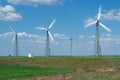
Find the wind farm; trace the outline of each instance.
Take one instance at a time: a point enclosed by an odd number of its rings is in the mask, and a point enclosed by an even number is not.
[[[7,54],[0,54],[4,56],[12,55],[17,56],[19,52],[18,51],[21,51],[21,56],[25,56],[29,54],[27,53],[32,53],[37,56],[57,56],[61,55],[64,56],[72,54],[74,56],[97,56],[104,55],[102,56],[111,55],[119,55],[119,42],[120,44],[119,37],[119,31],[117,31],[113,29],[116,22],[114,22],[114,25],[110,25],[109,21],[110,22],[112,23],[110,20],[113,18],[117,20],[119,20],[117,15],[114,18],[113,14],[118,14],[120,13],[115,13],[118,11],[112,10],[111,10],[107,12],[104,7],[101,6],[96,6],[95,10],[92,10],[90,11],[94,13],[89,14],[90,18],[86,19],[86,18],[82,20],[78,20],[82,18],[75,17],[77,20],[68,19],[68,20],[56,17],[55,16],[56,19],[50,18],[48,19],[44,19],[42,20],[29,23],[25,23],[21,22],[21,24],[17,25],[20,21],[17,22],[13,20],[13,25],[19,27],[15,27],[15,30],[14,29],[11,29],[14,34],[15,34],[13,39],[12,41],[13,43],[13,40],[16,47],[14,49],[14,54],[10,54],[9,51],[12,53],[13,49],[12,51],[13,48],[8,45],[11,43],[7,43],[10,41],[8,39],[12,38],[10,32],[6,32],[6,28],[4,27],[2,31],[6,33],[2,33],[0,37],[3,39],[6,39],[6,42],[3,43],[5,43],[9,46],[8,47],[4,45],[8,50],[2,49],[0,50]],[[7,5],[7,6],[1,8],[1,12],[5,12],[6,8],[11,9],[7,11],[10,12],[14,12],[15,14],[15,8],[11,6]],[[69,43],[69,35],[74,41],[74,48],[72,45],[72,40],[70,45]],[[44,25],[49,27],[38,27],[38,25]],[[26,27],[22,27],[18,26],[22,24],[22,25],[26,25]],[[92,26],[86,30],[87,29],[83,27],[85,26],[86,27]],[[7,23],[5,24],[8,26],[11,24]],[[52,19],[54,20],[49,24],[49,23],[51,20]],[[18,44],[21,43],[19,46],[19,50],[18,49]],[[18,35],[20,35],[19,38],[19,42],[18,39]],[[97,16],[95,16],[97,12],[98,11],[98,12]],[[83,15],[82,12],[79,16]],[[107,26],[106,26],[102,23],[105,23]],[[30,26],[34,24],[36,25],[34,26]],[[94,26],[95,24],[95,28],[91,28]],[[16,30],[18,31],[17,33],[14,31]],[[116,33],[117,34],[113,36],[114,33]],[[115,50],[111,50],[111,46],[113,49]],[[34,28],[37,29],[37,30],[33,30]],[[90,17],[93,15],[94,15],[94,17]],[[56,20],[57,19],[57,24],[56,22],[55,24]],[[110,27],[108,29],[107,25],[108,26]],[[34,47],[35,47],[35,49],[31,48]],[[88,15],[84,15],[84,17],[86,16]],[[46,33],[42,32],[43,29],[44,32]],[[41,30],[41,31],[36,31],[39,30]],[[83,23],[85,24],[80,24]],[[53,34],[50,33],[52,32]],[[95,38],[94,40],[92,39]],[[55,38],[55,42],[54,40]],[[94,48],[95,46],[95,50]]]
[[[48,0],[50,1],[44,0],[27,0],[25,1],[21,0],[2,0],[0,3],[0,34],[0,80],[119,80],[120,78],[120,32],[119,34],[120,26],[120,4],[119,6],[120,1],[112,1],[114,0],[109,1],[105,1],[101,0],[101,1],[96,0],[92,1],[86,0],[83,1],[79,0]],[[115,3],[112,6],[111,3]]]

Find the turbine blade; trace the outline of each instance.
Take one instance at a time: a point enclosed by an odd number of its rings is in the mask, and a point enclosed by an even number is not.
[[[11,42],[13,43],[16,37],[16,34],[15,34]]]
[[[92,21],[94,22],[89,23],[86,25],[84,26],[87,27],[88,27],[92,25],[97,23],[97,21]]]
[[[49,30],[48,33],[52,41],[54,41],[54,39]]]
[[[12,32],[16,33],[14,29],[10,26],[9,27],[12,31]]]
[[[35,28],[38,30],[48,30],[46,28],[38,27]]]
[[[101,23],[99,23],[99,25],[109,32],[111,32],[111,29],[110,29]]]
[[[56,19],[54,19],[51,23],[49,27],[48,28],[48,29],[52,29],[51,28],[56,21]]]
[[[100,20],[102,8],[102,6],[99,7],[99,8],[97,20]]]

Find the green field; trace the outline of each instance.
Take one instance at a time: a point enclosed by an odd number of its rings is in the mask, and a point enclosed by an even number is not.
[[[66,73],[76,71],[74,69],[62,68],[43,68],[37,67],[23,66],[9,65],[0,65],[0,80],[6,80],[6,79],[10,80],[12,78],[18,78],[23,77],[23,78],[27,77],[36,76],[46,76],[44,75],[48,76],[46,75],[59,74],[65,74]]]
[[[107,57],[108,56],[102,57],[69,57],[65,56],[67,57],[35,57],[31,58],[23,57],[16,58],[12,57],[0,57],[0,80],[7,80],[5,79],[11,80],[9,79],[16,80],[30,80],[28,79],[37,80],[120,80],[120,57],[115,56]]]

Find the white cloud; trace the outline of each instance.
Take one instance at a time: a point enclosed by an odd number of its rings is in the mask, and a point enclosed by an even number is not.
[[[108,20],[113,20],[120,21],[120,9],[111,9],[113,10],[105,11],[107,10],[102,11],[101,18],[101,19]],[[85,25],[86,25],[96,20],[96,16],[92,17],[94,18],[89,18],[86,20],[85,21]]]
[[[0,37],[1,39],[10,37],[11,36],[15,33],[12,32],[6,32],[8,33],[0,34]]]
[[[28,37],[31,38],[39,38],[40,36],[36,34],[29,34]],[[44,38],[45,40],[45,37]]]
[[[120,42],[120,36],[116,36],[108,35],[107,36],[101,37],[101,42],[106,42],[112,44],[119,44]]]
[[[93,39],[95,39],[96,36],[94,35],[92,35],[88,38]]]
[[[40,4],[45,5],[61,5],[62,4],[63,6],[63,1],[65,0],[8,0],[9,3],[17,4],[30,5],[34,5],[35,6]]]
[[[115,20],[120,21],[120,9],[115,9],[117,10],[113,9],[112,10],[104,12],[102,15],[103,20],[104,19],[111,20]]]
[[[52,36],[59,39],[68,39],[70,38],[63,34],[59,34],[57,33]]]
[[[120,36],[116,36],[108,34],[100,36],[100,39],[101,43],[106,43],[115,44],[113,43],[118,44],[120,43]],[[92,35],[88,37],[89,40],[94,39],[95,39],[95,35]],[[89,41],[90,43],[92,42],[90,41]],[[95,42],[94,41],[94,43],[95,43]]]
[[[116,36],[108,34],[100,36],[100,43],[103,45],[107,44],[106,43],[110,45],[114,45],[112,44],[116,45],[114,44],[120,44],[120,36]],[[91,44],[95,43],[95,35],[92,35],[87,38],[88,39],[88,43]]]
[[[85,20],[85,26],[90,23],[96,20],[92,18],[88,18],[90,19]]]
[[[107,42],[111,42],[115,40],[111,37],[103,37],[105,38],[101,38],[101,41]]]
[[[79,38],[80,39],[86,38],[85,37],[84,35],[80,35]]]
[[[45,43],[45,37],[37,35],[38,34],[28,34],[25,32],[19,32],[21,33],[17,33],[20,41],[28,42],[33,43]],[[3,39],[8,39],[8,38],[12,40],[13,36],[14,38],[14,33],[12,32],[7,32],[3,34],[0,34],[0,38]]]
[[[14,12],[15,11],[14,7],[13,7],[9,5],[4,6],[6,7],[1,7],[0,5],[0,11],[3,12]]]
[[[29,35],[25,32],[20,32],[22,33],[18,33],[19,38],[20,37],[25,37]]]
[[[1,5],[0,8],[0,20],[5,21],[15,21],[21,19],[23,17],[18,13],[17,13],[14,7],[9,5],[7,5],[3,7]]]
[[[46,41],[44,36],[40,36],[36,34],[28,34],[25,32],[20,32],[22,33],[18,33],[19,39],[20,37],[22,41],[26,42],[27,41],[31,43],[45,43],[45,41]]]

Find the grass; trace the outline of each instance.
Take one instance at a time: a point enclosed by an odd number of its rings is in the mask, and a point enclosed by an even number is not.
[[[12,78],[19,78],[24,77],[22,78],[29,77],[42,76],[46,76],[56,74],[64,74],[70,72],[74,72],[75,70],[75,69],[61,68],[49,68],[37,67],[25,66],[11,65],[6,65],[0,64],[0,80],[6,80],[6,79],[10,80]]]
[[[60,57],[56,57],[52,56],[54,57],[32,57],[34,58],[20,57],[16,58],[12,57],[0,57],[0,64],[4,66],[7,65],[6,67],[8,68],[8,65],[13,67],[17,67],[16,66],[21,68],[25,68],[24,71],[29,71],[31,71],[26,73],[19,77],[23,79],[20,80],[24,80],[23,78],[25,77],[29,78],[31,76],[37,80],[41,80],[39,79],[41,76],[45,76],[48,77],[43,80],[57,80],[58,76],[60,79],[58,80],[119,80],[120,78],[120,56],[108,56],[96,57],[92,56],[86,57],[70,57],[64,56]],[[49,68],[50,70],[50,74],[48,74],[44,73],[44,72],[48,71],[47,73],[49,72]],[[5,71],[5,67],[3,67],[3,71],[7,72],[7,68]],[[40,72],[42,68],[43,72],[42,74],[41,72]],[[0,71],[0,77],[1,75],[1,69]],[[59,74],[59,76],[55,75],[58,74]],[[18,69],[15,70],[19,71]],[[30,73],[33,72],[35,73]],[[68,74],[63,74],[66,73]],[[21,71],[23,70],[19,70]],[[23,72],[19,72],[21,73]],[[60,75],[61,73],[61,77]],[[29,69],[30,67],[30,70]],[[111,71],[112,70],[114,71]],[[14,76],[14,73],[13,74]],[[38,73],[40,74],[37,74]]]

